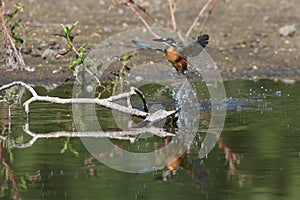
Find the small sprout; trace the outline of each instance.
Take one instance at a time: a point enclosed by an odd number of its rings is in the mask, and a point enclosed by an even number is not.
[[[133,57],[135,56],[132,54],[124,54],[120,56],[119,59],[120,61],[127,62]]]
[[[60,154],[63,154],[68,150],[76,156],[80,155],[79,154],[73,147],[71,143],[70,142],[70,138],[66,138],[68,139],[66,140],[63,147],[60,152],[62,153]]]
[[[19,19],[15,21],[13,20],[18,13],[23,11],[23,6],[21,3],[18,3],[14,4],[15,9],[12,13],[10,10],[7,12],[6,13],[6,19],[5,19],[10,29],[11,35],[15,42],[23,45],[24,41],[20,36],[24,30],[23,31],[24,27],[26,30],[26,26],[24,26],[25,24],[29,24],[28,23],[27,21],[23,26],[22,24],[21,26],[21,19]],[[18,32],[17,30],[18,28]]]
[[[73,72],[73,76],[76,77],[78,76],[78,72],[77,67],[82,67],[85,60],[85,55],[87,48],[86,44],[82,44],[78,49],[76,48],[73,42],[74,38],[75,37],[70,34],[79,23],[77,20],[76,22],[75,22],[69,26],[62,24],[61,25],[62,28],[64,32],[63,34],[52,34],[55,36],[65,38],[67,42],[67,49],[69,49],[65,52],[59,53],[59,54],[55,56],[57,58],[65,55],[70,52],[74,52],[76,54],[75,59],[71,61],[69,67]],[[66,80],[66,81],[71,79],[70,78]]]
[[[3,95],[5,96],[0,95],[0,102],[4,102],[10,105],[11,103],[12,105],[17,98],[19,96],[13,91],[8,91]]]
[[[26,178],[23,176],[22,175],[20,179],[21,183],[20,186],[25,190],[27,190],[27,185]]]

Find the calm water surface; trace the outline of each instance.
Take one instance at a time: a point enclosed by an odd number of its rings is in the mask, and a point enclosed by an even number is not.
[[[0,199],[8,199],[18,196],[23,199],[174,199],[231,199],[235,200],[246,199],[264,200],[269,199],[299,199],[300,193],[300,113],[299,109],[300,97],[300,82],[289,84],[265,80],[255,82],[249,81],[236,81],[224,82],[228,98],[219,104],[227,110],[225,125],[220,139],[213,150],[208,154],[207,158],[199,160],[197,152],[202,142],[196,138],[188,156],[188,160],[196,165],[192,168],[201,174],[192,174],[190,169],[183,167],[177,170],[175,175],[166,181],[161,178],[163,170],[139,174],[134,174],[117,171],[106,166],[90,155],[79,138],[38,139],[31,147],[20,149],[7,149],[2,140],[0,155]],[[71,105],[58,105],[42,103],[34,103],[31,107],[30,130],[37,133],[45,133],[57,131],[74,131]],[[22,106],[18,105],[11,106],[12,116],[9,124],[7,113],[8,107],[1,102],[0,107],[1,133],[6,136],[10,128],[10,138],[24,143],[30,140],[29,136],[24,133],[23,128],[26,120]],[[163,139],[157,138],[140,141],[136,144],[113,140],[125,148],[147,151],[154,142],[163,143]],[[204,95],[201,101],[201,123],[198,136],[204,135],[209,121],[209,103]],[[66,97],[71,97],[72,87],[60,87],[48,92],[42,88],[37,88],[39,94]],[[111,130],[115,126],[107,109],[98,108],[99,113],[108,113],[102,115],[102,125]],[[164,97],[157,102],[149,102],[151,108],[157,107],[172,106],[173,100]],[[27,92],[23,98],[29,98]],[[136,107],[141,106],[137,102]]]

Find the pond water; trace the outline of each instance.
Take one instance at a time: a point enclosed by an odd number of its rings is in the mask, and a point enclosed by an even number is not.
[[[80,138],[52,138],[36,140],[31,147],[23,148],[7,148],[1,140],[0,155],[0,199],[10,199],[18,196],[23,199],[171,199],[245,199],[263,200],[268,199],[298,199],[300,195],[300,114],[299,110],[300,96],[300,82],[287,84],[280,81],[262,80],[256,82],[236,80],[225,82],[227,99],[219,104],[227,109],[225,125],[221,137],[211,152],[203,159],[198,159],[198,150],[201,145],[200,137],[204,135],[210,118],[209,102],[205,100],[205,94],[201,102],[201,115],[199,131],[187,155],[183,158],[186,163],[181,165],[174,175],[166,180],[162,179],[163,169],[145,173],[128,173],[115,170],[103,164],[94,158],[81,142]],[[39,102],[31,104],[30,125],[30,131],[38,133],[46,133],[58,131],[75,131],[71,105],[58,105]],[[1,102],[0,107],[1,113],[0,118],[2,135],[8,136],[18,142],[25,143],[31,139],[23,130],[26,120],[23,107],[19,105],[12,105],[11,110],[12,115],[10,121],[7,116],[8,106]],[[134,151],[147,151],[154,149],[153,144],[159,144],[164,143],[164,139],[153,137],[132,144],[126,141],[113,140],[113,142],[124,148]],[[47,92],[44,88],[36,88],[40,95],[67,97],[72,97],[72,86],[63,86]],[[96,112],[105,113],[100,124],[107,129],[114,129],[115,125],[112,121],[108,109],[99,108]],[[160,107],[171,107],[174,102],[170,97],[162,95],[161,100],[149,102],[151,108]],[[26,93],[23,98],[28,98],[30,94]],[[137,101],[135,107],[141,106]]]

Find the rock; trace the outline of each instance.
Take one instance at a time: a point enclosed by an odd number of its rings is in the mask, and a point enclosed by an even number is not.
[[[108,26],[104,26],[103,29],[103,31],[108,33],[112,32],[112,29]]]
[[[280,28],[279,29],[279,34],[282,36],[287,37],[285,36],[290,36],[292,37],[295,33],[297,30],[296,25],[294,24],[290,25],[286,25]]]
[[[292,79],[282,79],[281,81],[286,84],[295,84],[296,80]]]
[[[26,71],[31,72],[35,72],[36,70],[37,69],[33,66],[26,66],[25,69]]]
[[[52,71],[52,74],[56,74],[60,72],[62,70],[58,69],[56,69]]]
[[[52,59],[53,60],[54,59],[56,54],[57,54],[57,51],[50,48],[48,48],[43,52],[42,57],[42,58],[47,59]]]

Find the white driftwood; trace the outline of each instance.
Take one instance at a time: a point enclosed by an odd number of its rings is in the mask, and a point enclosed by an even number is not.
[[[55,132],[45,133],[35,133],[29,130],[29,124],[26,124],[23,129],[25,133],[26,133],[32,137],[31,140],[26,143],[13,143],[13,147],[18,148],[25,148],[30,147],[35,143],[37,139],[43,138],[47,138],[72,137],[82,137],[87,138],[85,137],[98,138],[108,138],[112,139],[129,140],[133,143],[134,142],[139,138],[141,138],[139,136],[145,133],[150,133],[159,137],[175,136],[174,134],[167,132],[164,130],[160,128],[151,127],[149,128],[136,128],[126,131],[95,131],[75,132],[59,131]],[[7,138],[3,138],[4,141]]]
[[[29,90],[33,96],[38,96],[36,92],[30,85],[20,81],[16,81],[2,86],[0,87],[0,91],[8,89],[14,86],[22,86]]]
[[[37,139],[42,138],[74,137],[85,137],[106,138],[126,140],[133,142],[137,140],[145,133],[149,133],[160,137],[175,136],[174,134],[167,132],[163,129],[154,127],[155,123],[162,122],[166,119],[176,118],[177,111],[170,111],[160,110],[152,114],[129,107],[123,106],[113,102],[117,100],[124,99],[130,100],[130,96],[138,94],[142,99],[144,104],[144,109],[147,110],[146,102],[141,92],[137,89],[132,87],[129,92],[109,97],[105,99],[91,98],[73,98],[65,99],[56,97],[42,96],[38,95],[34,89],[29,85],[23,82],[17,81],[0,87],[0,91],[10,88],[14,86],[22,86],[29,90],[32,95],[32,97],[26,101],[23,105],[25,108],[27,118],[27,122],[24,127],[25,132],[33,138],[29,142],[22,144],[14,143],[13,146],[17,148],[24,148],[32,146]],[[43,134],[31,132],[29,128],[29,105],[36,101],[40,101],[61,104],[95,104],[114,110],[140,117],[146,119],[140,123],[137,128],[133,128],[129,130],[123,131],[98,131],[76,132],[68,132],[64,131],[52,132]],[[1,137],[2,140],[6,140],[6,137]]]
[[[22,86],[29,90],[30,93],[31,91],[32,97],[25,102],[24,102],[23,106],[25,107],[25,112],[27,117],[29,117],[30,110],[29,107],[32,102],[39,101],[54,103],[61,104],[95,104],[114,110],[129,114],[135,116],[143,118],[145,118],[150,114],[133,108],[123,106],[113,102],[114,101],[122,99],[127,99],[129,98],[133,95],[138,94],[135,92],[135,88],[131,87],[130,92],[124,93],[118,95],[112,96],[106,99],[90,98],[62,98],[46,96],[42,96],[38,95],[34,89],[29,85],[25,83],[20,81],[16,81],[6,85],[4,85],[0,87],[0,91],[3,90],[10,88],[14,86]]]
[[[159,110],[146,117],[143,121],[138,124],[138,127],[148,127],[155,126],[155,124],[163,123],[167,122],[165,121],[170,121],[169,119],[173,120],[177,118],[177,111],[173,111]],[[165,124],[161,124],[163,125]]]

